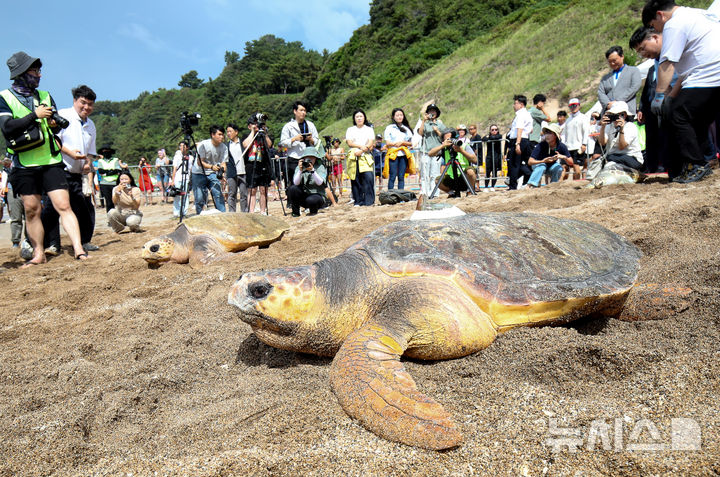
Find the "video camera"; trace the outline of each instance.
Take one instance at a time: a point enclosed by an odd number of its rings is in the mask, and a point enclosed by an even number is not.
[[[609,121],[612,122],[617,121],[615,120],[619,119],[620,115],[616,113],[606,113],[606,115]]]
[[[332,148],[332,136],[326,135],[322,137],[325,141],[325,149],[328,150]]]
[[[251,115],[249,119],[249,123],[256,124],[257,124],[258,128],[260,129],[264,128],[269,118],[266,114],[260,112],[256,112]]]
[[[180,125],[182,132],[186,135],[193,135],[193,127],[197,127],[199,124],[199,120],[201,117],[200,113],[194,113],[182,112],[180,118]]]

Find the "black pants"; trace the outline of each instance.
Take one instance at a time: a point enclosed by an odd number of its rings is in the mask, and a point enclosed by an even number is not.
[[[671,158],[673,168],[681,167],[685,165],[702,165],[706,163],[704,153],[708,148],[709,126],[715,119],[720,102],[720,86],[711,88],[685,88],[681,90],[677,97],[671,99],[669,107],[669,118],[679,150],[677,155]]]
[[[306,193],[300,186],[295,185],[291,185],[288,191],[288,198],[290,199],[292,206],[292,214],[299,215],[301,206],[309,209],[310,214],[316,214],[320,208],[325,207],[325,201],[322,195],[316,193],[310,194]]]
[[[291,198],[289,193],[289,189],[293,184],[293,176],[296,169],[299,163],[299,159],[290,157],[287,157],[286,163],[287,169],[283,168],[282,172],[285,188],[287,199],[287,205],[290,209],[293,207]]]
[[[635,157],[625,154],[620,154],[614,153],[606,155],[606,160],[609,162],[614,162],[628,167],[635,170],[642,171],[644,168],[643,164],[638,161]]]
[[[91,241],[94,231],[94,209],[89,197],[85,196],[82,191],[82,175],[65,172],[68,184],[68,190],[70,206],[78,221],[81,239],[81,243],[85,244]],[[45,232],[44,239],[44,248],[53,245],[60,247],[60,235],[59,216],[52,204],[48,199],[44,204],[41,215],[41,218]]]
[[[517,155],[516,148],[516,140],[511,140],[508,152],[508,173],[510,180],[509,189],[513,190],[517,189],[520,176],[523,176],[523,185],[529,181],[532,172],[531,168],[526,164],[530,153],[528,139],[524,138],[520,142],[521,153]]]
[[[113,194],[113,190],[115,185],[100,184],[100,192],[104,200],[105,204],[106,212],[109,212],[114,206],[112,199]]]

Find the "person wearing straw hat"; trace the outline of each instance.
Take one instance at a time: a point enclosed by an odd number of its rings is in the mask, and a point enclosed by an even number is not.
[[[532,168],[532,172],[529,180],[528,185],[532,187],[539,187],[541,179],[545,175],[550,176],[550,182],[558,182],[563,172],[563,167],[560,163],[563,159],[567,159],[570,154],[568,149],[560,140],[561,131],[559,125],[554,123],[544,125],[541,131],[541,141],[536,145],[531,154],[528,163]]]

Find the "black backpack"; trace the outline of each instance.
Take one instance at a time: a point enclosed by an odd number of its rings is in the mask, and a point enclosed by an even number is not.
[[[413,201],[417,199],[416,195],[413,191],[399,189],[397,190],[389,190],[380,192],[379,197],[379,202],[382,204],[395,204],[403,202]]]

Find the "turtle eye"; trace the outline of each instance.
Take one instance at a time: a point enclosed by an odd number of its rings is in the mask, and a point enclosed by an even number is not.
[[[262,299],[268,296],[273,287],[266,281],[262,281],[253,283],[248,286],[248,295],[256,299]]]
[[[161,247],[157,244],[153,244],[149,249],[150,251],[154,253],[158,251],[160,248]]]

